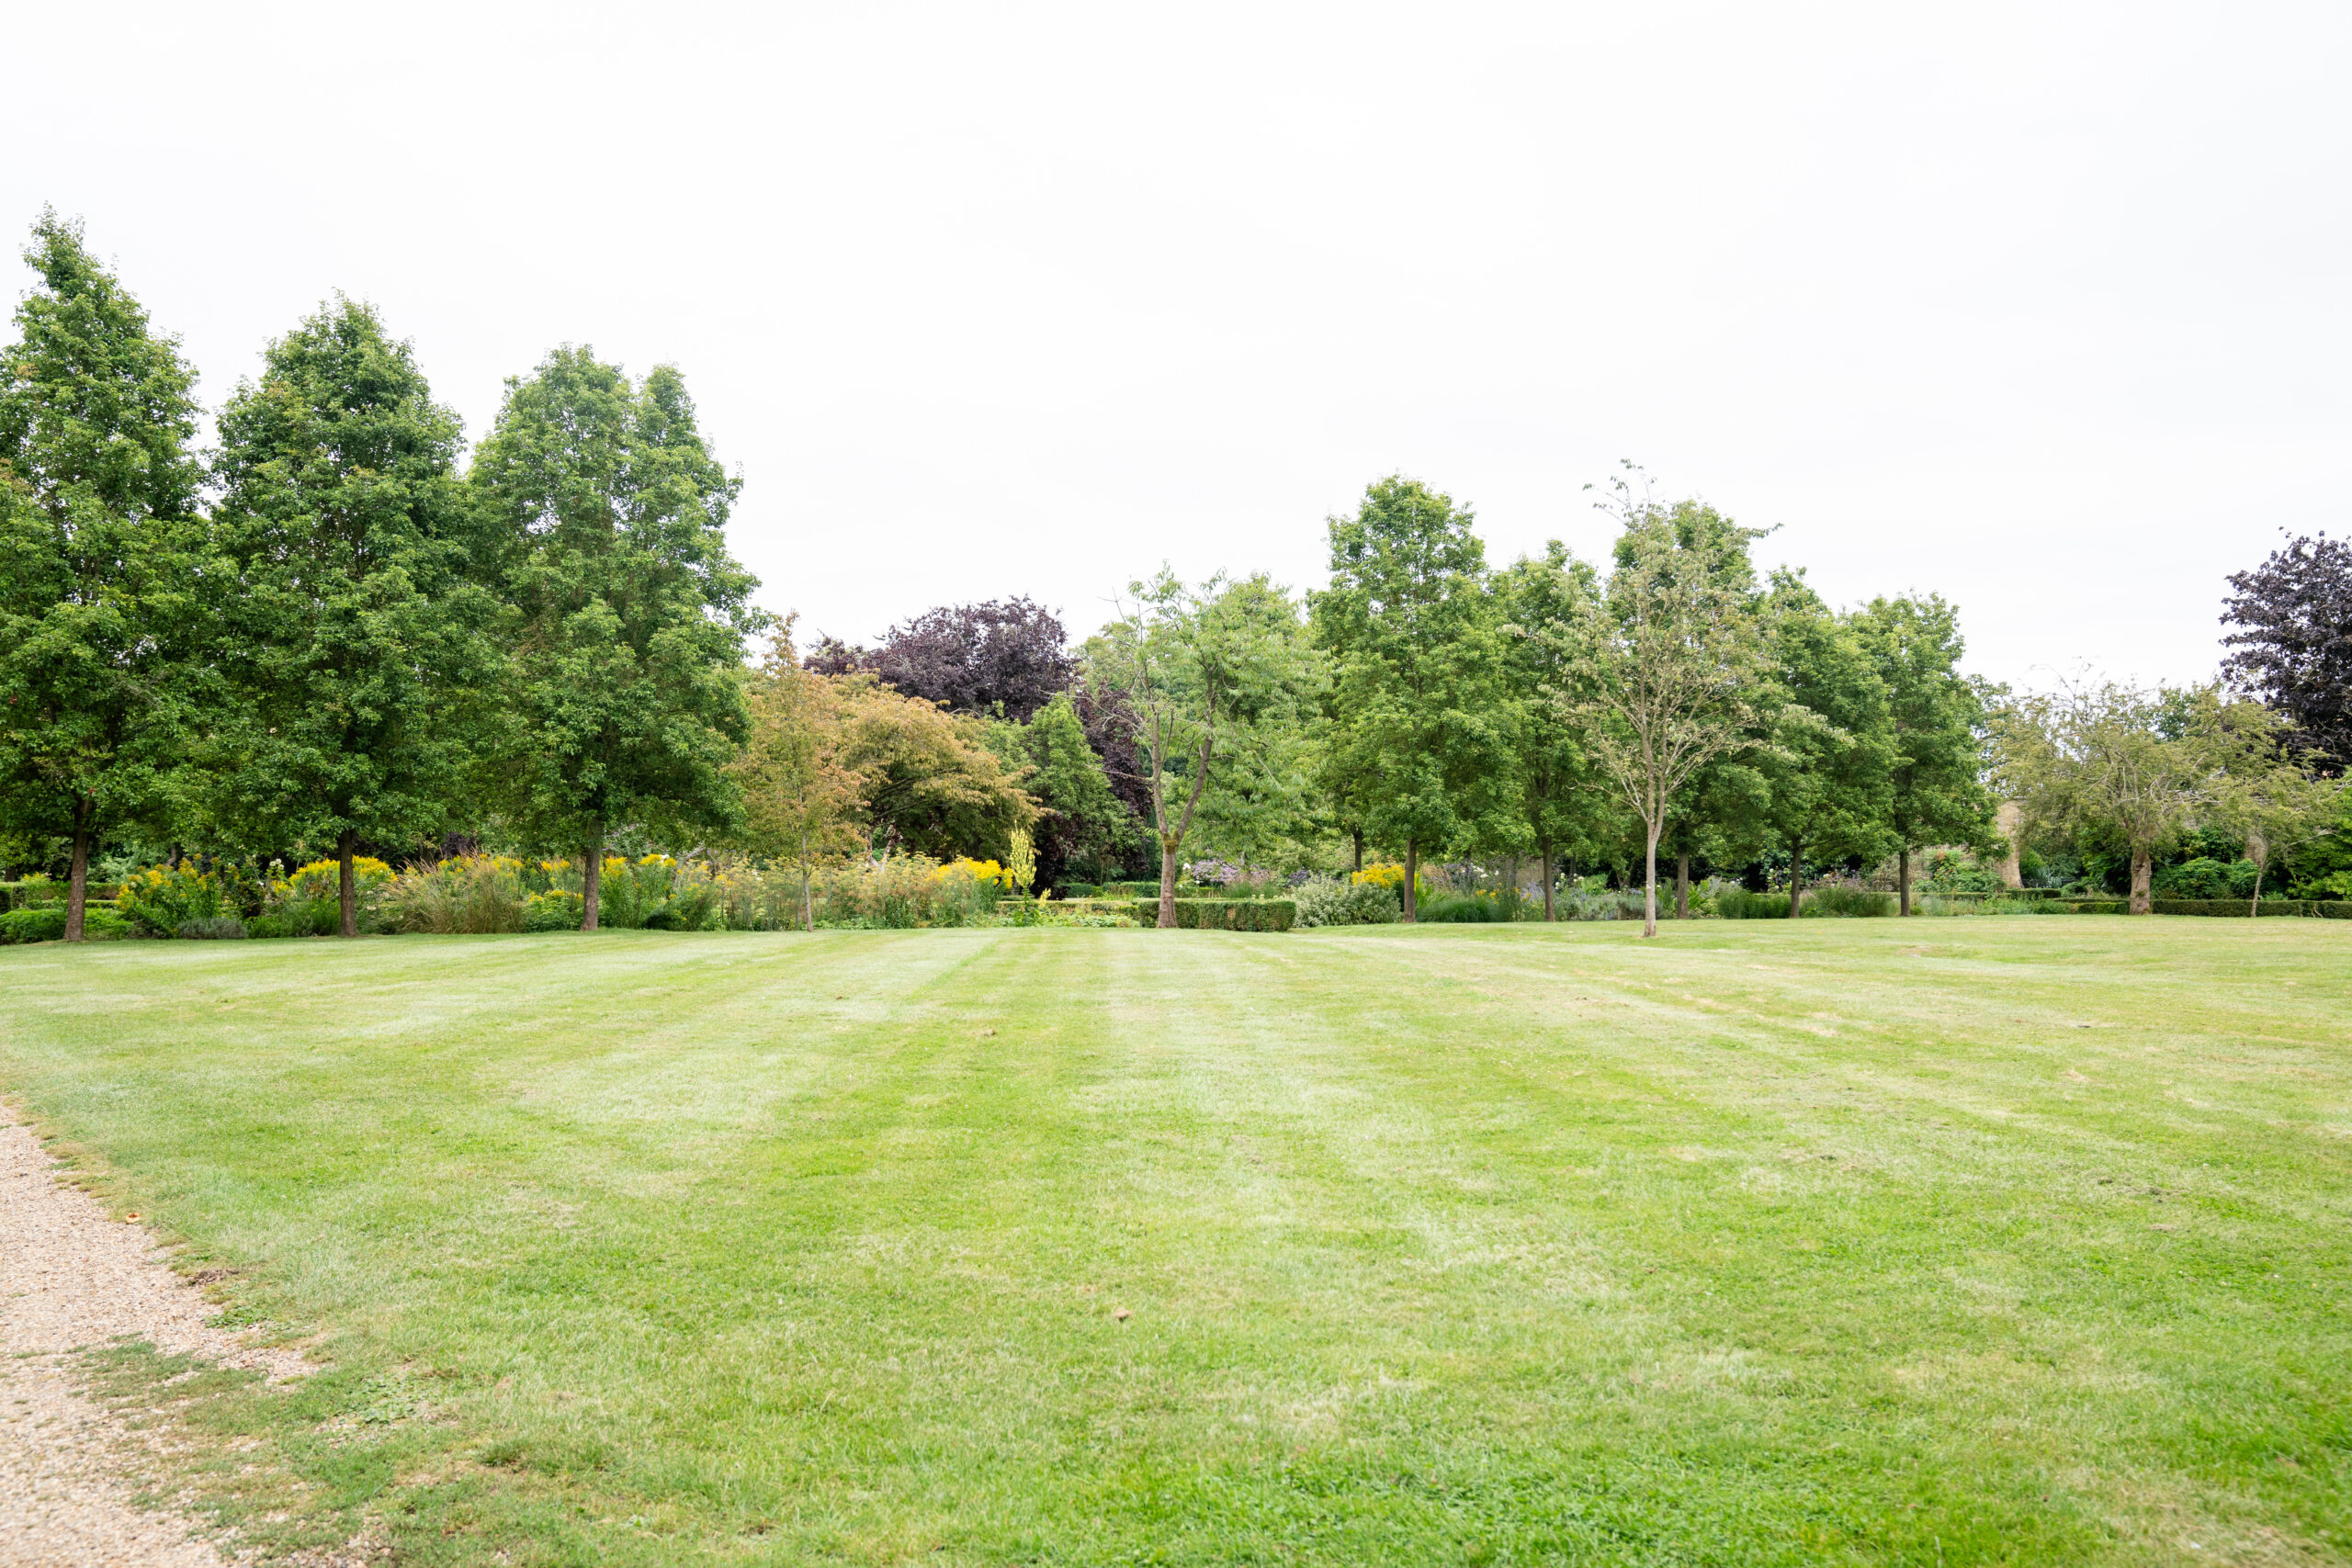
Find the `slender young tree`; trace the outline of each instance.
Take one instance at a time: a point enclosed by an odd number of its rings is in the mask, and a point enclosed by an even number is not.
[[[1327,777],[1346,780],[1346,795],[1374,841],[1400,849],[1405,857],[1404,919],[1417,919],[1416,882],[1420,857],[1487,828],[1484,819],[1510,810],[1510,728],[1498,667],[1499,618],[1487,587],[1485,558],[1470,511],[1418,481],[1393,475],[1370,486],[1355,515],[1329,519],[1331,581],[1311,598],[1315,637],[1333,661]]]
[[[202,470],[188,448],[198,414],[176,339],[154,333],[143,309],[86,250],[81,228],[45,211],[24,254],[39,279],[14,315],[17,339],[0,352],[0,818],[16,829],[70,840],[66,940],[83,940],[91,849],[110,828],[166,810],[167,785],[204,702],[193,647],[199,604],[214,592],[198,576],[195,511]]]
[[[508,741],[516,819],[548,844],[574,846],[584,857],[584,929],[597,928],[602,856],[613,827],[631,821],[684,831],[731,826],[739,805],[724,770],[749,733],[739,667],[743,641],[763,620],[749,601],[757,581],[728,554],[723,528],[741,486],[708,454],[679,372],[658,366],[639,386],[582,345],[553,351],[530,378],[509,380],[504,405],[469,476],[500,536],[516,624]]]
[[[742,795],[745,821],[743,839],[750,850],[793,866],[800,874],[805,929],[814,931],[812,881],[813,868],[828,856],[861,848],[866,840],[864,795],[870,780],[849,761],[848,716],[835,681],[803,668],[793,647],[789,621],[776,632],[765,663],[747,677],[751,733],[743,753],[728,767]]]
[[[1661,834],[1695,774],[1712,760],[1747,744],[1764,682],[1764,659],[1746,547],[1758,531],[1743,529],[1696,501],[1666,505],[1637,496],[1621,480],[1611,507],[1623,524],[1606,591],[1576,622],[1555,626],[1547,634],[1576,650],[1584,666],[1580,686],[1558,699],[1589,737],[1589,755],[1642,824],[1645,845],[1645,937],[1657,935],[1657,855]]]
[[[1899,847],[1898,890],[1900,914],[1911,915],[1911,874],[1914,853],[1929,843],[1986,844],[1994,836],[1996,803],[1984,784],[1985,714],[1978,688],[1958,671],[1964,649],[1953,607],[1936,595],[1877,598],[1848,621],[1883,686],[1894,749],[1885,820]]]
[[[1164,567],[1156,579],[1133,583],[1123,615],[1086,645],[1089,681],[1118,695],[1136,724],[1136,747],[1148,794],[1151,829],[1160,853],[1159,928],[1174,928],[1176,866],[1225,752],[1260,752],[1296,728],[1318,695],[1321,668],[1288,595],[1261,575],[1230,584],[1218,576],[1190,591]]]
[[[479,573],[473,515],[456,472],[461,429],[456,413],[435,402],[409,344],[390,339],[372,306],[338,299],[266,348],[261,378],[242,384],[220,415],[212,538],[229,584],[214,606],[212,653],[230,696],[210,747],[217,818],[251,842],[317,839],[332,844],[338,862],[342,935],[356,936],[354,859],[359,842],[409,841],[442,831],[458,809],[477,705],[497,663],[488,636],[495,604]]]
[[[2231,828],[2244,835],[2246,857],[2257,869],[2249,897],[2249,916],[2258,915],[2263,883],[2274,855],[2335,836],[2339,828],[2347,786],[2343,775],[2328,776],[2317,772],[2329,760],[2304,743],[2293,719],[2253,701],[2223,702],[2217,694],[2200,707],[2199,728],[2211,741],[2213,771],[2207,818],[2211,825]]]

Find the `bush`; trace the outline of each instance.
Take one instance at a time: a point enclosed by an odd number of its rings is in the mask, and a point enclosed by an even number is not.
[[[286,879],[273,883],[269,890],[270,909],[301,910],[296,917],[297,934],[334,935],[340,932],[340,865],[336,860],[320,860],[305,863]],[[371,856],[354,856],[355,928],[361,931],[396,931],[389,908],[395,877],[389,863]],[[322,928],[315,911],[322,905],[334,912]]]
[[[1895,912],[1896,901],[1894,895],[1843,886],[1833,886],[1821,888],[1804,896],[1801,914],[1806,917],[1838,918],[1869,918],[1892,916]]]
[[[1476,893],[1465,895],[1439,895],[1418,904],[1415,915],[1419,921],[1441,923],[1508,923],[1516,917],[1515,901],[1497,895]]]
[[[288,939],[297,935],[292,919],[284,913],[260,916],[245,922],[245,935],[251,939]]]
[[[118,912],[137,929],[156,936],[171,936],[191,921],[216,919],[237,911],[224,907],[220,879],[198,869],[193,861],[184,861],[178,867],[156,866],[137,871],[123,882],[116,900]]]
[[[1725,888],[1716,898],[1718,913],[1722,918],[1735,919],[1786,919],[1790,912],[1790,900],[1785,894],[1758,893],[1737,888]]]
[[[0,945],[62,941],[67,911],[62,904],[42,904],[0,913]],[[118,911],[101,905],[85,904],[85,936],[86,940],[116,940],[130,934],[131,927]]]
[[[2258,868],[2245,859],[2229,863],[2200,856],[2178,865],[2158,869],[2153,879],[2152,892],[2157,898],[2175,901],[2251,899]]]
[[[581,930],[584,922],[584,900],[581,893],[553,890],[529,897],[523,912],[523,931],[536,932]]]
[[[1296,925],[1305,928],[1395,923],[1401,919],[1401,908],[1394,889],[1376,884],[1315,878],[1300,885],[1292,894]]]
[[[235,916],[217,916],[193,919],[184,922],[175,932],[179,938],[193,940],[243,940],[248,935],[244,920]]]
[[[479,934],[522,931],[528,897],[519,860],[475,854],[413,868],[395,878],[386,899],[386,915],[396,930],[443,934]]]
[[[1179,899],[1173,902],[1174,923],[1181,929],[1213,929],[1250,931],[1285,931],[1292,929],[1296,919],[1296,902],[1289,898],[1217,899]],[[1159,905],[1156,897],[1117,901],[1098,901],[1097,907],[1123,911],[1135,925],[1156,927]]]

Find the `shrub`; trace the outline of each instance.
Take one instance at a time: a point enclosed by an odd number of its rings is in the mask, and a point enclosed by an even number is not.
[[[1786,894],[1758,893],[1740,888],[1725,888],[1716,898],[1718,914],[1723,918],[1736,919],[1786,919],[1790,912],[1790,901]]]
[[[1894,895],[1839,885],[1820,888],[1805,896],[1800,913],[1806,917],[1838,918],[1865,918],[1892,916],[1895,910],[1896,901]]]
[[[2175,866],[2162,868],[2154,875],[2151,891],[2156,898],[2174,900],[2224,900],[2235,897],[2251,899],[2257,870],[2252,862],[2242,860],[2229,863],[2201,856]]]
[[[533,932],[581,930],[584,922],[584,900],[581,893],[552,890],[531,896],[526,901],[523,913],[523,930]]]
[[[0,914],[0,945],[60,941],[63,940],[67,910],[62,904],[41,904]],[[85,936],[86,940],[116,940],[130,934],[130,925],[118,911],[101,905],[85,905]]]
[[[528,896],[523,881],[521,862],[509,858],[474,854],[414,867],[395,878],[386,897],[386,913],[391,924],[400,931],[445,934],[477,934],[522,931]]]
[[[1315,878],[1300,885],[1292,894],[1296,924],[1302,928],[1395,923],[1401,919],[1401,908],[1395,890],[1380,884]]]
[[[224,908],[220,881],[187,860],[177,867],[155,866],[134,872],[123,883],[116,899],[118,912],[136,928],[156,936],[171,936],[191,921],[215,919],[235,911]]]
[[[270,884],[266,913],[280,909],[296,910],[297,934],[332,935],[340,933],[340,865],[336,860],[319,860],[304,863],[286,878]],[[387,863],[371,856],[354,856],[355,927],[363,932],[399,930],[389,908],[396,877]],[[322,904],[334,912],[333,918],[320,930],[315,911]]]
[[[244,920],[235,916],[217,916],[193,919],[184,922],[175,933],[182,939],[203,940],[243,939],[248,935]]]
[[[292,919],[285,913],[260,916],[245,922],[245,935],[252,939],[287,939],[297,935]]]
[[[1511,901],[1496,895],[1475,893],[1466,895],[1439,895],[1419,904],[1415,914],[1420,921],[1444,923],[1507,923],[1513,919],[1516,912]]]

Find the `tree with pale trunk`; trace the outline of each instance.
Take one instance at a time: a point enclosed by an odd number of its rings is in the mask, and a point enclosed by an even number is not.
[[[203,701],[204,669],[194,649],[205,598],[215,590],[198,576],[198,497],[203,473],[189,446],[198,419],[191,375],[174,338],[153,332],[144,310],[86,250],[80,227],[44,212],[24,254],[38,280],[16,311],[17,340],[0,350],[0,826],[71,842],[65,940],[83,941],[90,854],[104,832],[132,823],[161,821]]]
[[[2211,690],[2144,689],[2112,682],[2062,685],[2055,691],[2014,697],[1995,715],[1996,786],[2019,803],[2022,831],[2055,830],[2120,842],[2129,852],[2131,868],[2130,913],[2150,913],[2153,857],[2171,845],[2216,797],[2216,748],[2211,727],[2193,718],[2199,707],[2213,708]]]
[[[744,803],[741,841],[750,851],[794,868],[800,876],[805,929],[814,931],[812,879],[815,867],[831,856],[852,852],[865,845],[865,773],[848,763],[847,712],[834,680],[804,669],[793,647],[790,620],[775,635],[763,664],[747,676],[745,694],[752,727],[744,751],[727,768]]]
[[[1657,852],[1660,838],[1687,787],[1708,761],[1748,744],[1766,679],[1766,658],[1745,545],[1759,531],[1737,528],[1702,502],[1662,504],[1636,495],[1621,481],[1613,507],[1623,525],[1606,589],[1572,619],[1544,632],[1574,651],[1581,678],[1555,699],[1585,733],[1589,756],[1642,824],[1645,850],[1645,937],[1657,933]]]
[[[1245,774],[1260,774],[1265,756],[1284,743],[1312,711],[1322,680],[1322,661],[1310,644],[1295,602],[1262,575],[1230,583],[1219,576],[1189,589],[1165,567],[1153,580],[1131,583],[1122,615],[1086,646],[1088,678],[1121,698],[1135,721],[1136,752],[1161,864],[1158,926],[1173,929],[1176,874],[1182,852],[1209,791],[1228,760]]]

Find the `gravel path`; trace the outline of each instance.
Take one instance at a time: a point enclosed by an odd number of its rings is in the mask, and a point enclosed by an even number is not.
[[[60,1168],[27,1129],[0,1107],[0,1567],[103,1564],[131,1568],[221,1568],[225,1561],[209,1544],[191,1537],[187,1521],[131,1506],[132,1487],[120,1478],[141,1448],[153,1442],[73,1389],[65,1354],[125,1335],[146,1338],[165,1355],[190,1354],[278,1378],[301,1374],[305,1365],[295,1351],[247,1347],[209,1322],[217,1309],[171,1269],[142,1227],[112,1220],[96,1200],[55,1179]]]

